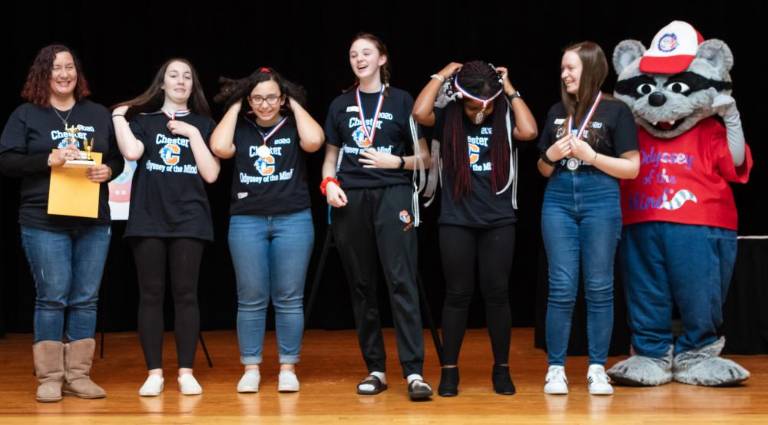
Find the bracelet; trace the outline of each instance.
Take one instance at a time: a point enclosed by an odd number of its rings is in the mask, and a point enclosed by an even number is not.
[[[403,157],[404,156],[399,156],[400,162],[400,164],[398,168],[399,169],[403,170],[405,167],[405,161]]]
[[[522,97],[520,92],[518,90],[514,90],[516,91],[509,95],[508,96],[508,97],[510,101],[515,99],[516,98],[520,98]]]
[[[433,74],[429,77],[432,79],[435,79],[441,82],[442,83],[444,83],[446,79],[442,76],[438,74]]]
[[[125,117],[125,114],[112,114],[112,118],[117,117]]]
[[[327,190],[326,188],[328,183],[332,182],[336,184],[337,186],[341,187],[339,180],[334,177],[329,176],[323,179],[320,185],[320,190],[323,195],[327,195]]]
[[[555,162],[550,160],[547,156],[546,151],[542,151],[540,155],[540,159],[546,164],[550,166],[555,166],[556,164]]]
[[[595,153],[593,160],[592,158],[592,163],[595,164],[593,163],[597,160],[598,154],[598,153],[596,150]]]

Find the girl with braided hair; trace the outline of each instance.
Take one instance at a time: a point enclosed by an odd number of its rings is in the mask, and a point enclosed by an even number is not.
[[[508,290],[512,264],[515,238],[516,155],[512,143],[513,139],[524,141],[535,139],[537,132],[536,123],[529,109],[509,80],[506,68],[495,68],[486,62],[473,61],[465,64],[451,63],[432,77],[415,102],[413,113],[418,123],[434,127],[433,138],[443,146],[438,157],[433,149],[432,177],[442,170],[441,207],[439,222],[440,248],[446,285],[446,297],[442,315],[444,343],[443,364],[438,394],[442,396],[457,396],[459,380],[458,358],[465,331],[468,312],[476,280],[484,296],[487,322],[494,358],[492,380],[495,393],[513,395],[515,388],[509,374],[508,362],[510,342],[511,318]]]
[[[287,80],[271,68],[262,67],[248,77],[237,80],[222,79],[222,88],[215,101],[224,103],[227,111],[211,135],[211,149],[221,159],[235,158],[230,212],[229,245],[236,274],[238,297],[237,327],[241,358],[245,371],[237,386],[237,392],[259,392],[261,362],[267,310],[270,298],[274,306],[280,366],[278,378],[278,392],[294,392],[300,390],[294,367],[299,360],[303,329],[303,296],[305,279],[314,241],[314,234],[306,176],[305,152],[315,152],[323,145],[324,137],[322,128],[302,106],[305,96],[303,89]]]

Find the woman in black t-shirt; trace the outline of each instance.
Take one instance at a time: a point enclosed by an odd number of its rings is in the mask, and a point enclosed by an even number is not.
[[[41,49],[29,71],[22,95],[27,102],[17,108],[7,122],[0,138],[0,172],[9,176],[21,178],[19,219],[23,249],[30,266],[36,289],[33,356],[36,374],[40,384],[36,395],[38,402],[60,401],[63,392],[85,398],[100,398],[106,395],[105,391],[89,379],[95,345],[94,335],[97,316],[97,299],[111,236],[107,182],[122,172],[124,162],[115,144],[113,128],[107,108],[85,99],[90,94],[80,63],[69,48],[61,45],[52,45]],[[86,143],[92,144],[92,152],[102,153],[101,163],[87,168],[83,173],[90,181],[99,184],[98,215],[93,218],[49,214],[49,189],[52,171],[73,165],[71,161],[81,158]],[[65,337],[70,343],[61,344]]]
[[[635,177],[639,169],[639,157],[636,132],[632,113],[623,102],[612,99],[599,91],[608,73],[607,61],[601,48],[593,42],[582,42],[566,48],[561,63],[561,102],[553,106],[547,115],[539,142],[540,156],[537,167],[543,176],[549,177],[542,207],[542,234],[547,254],[549,291],[546,318],[546,342],[549,368],[545,379],[544,392],[548,394],[568,394],[568,388],[564,368],[573,311],[579,284],[580,270],[584,277],[584,290],[587,307],[587,329],[589,350],[588,389],[592,395],[611,395],[613,389],[604,370],[613,326],[613,269],[616,246],[621,233],[621,215],[618,179]]]
[[[191,64],[186,59],[170,59],[160,68],[147,91],[138,97],[117,106],[112,115],[120,150],[127,159],[138,161],[132,184],[129,217],[124,237],[129,237],[135,258],[140,295],[138,329],[149,375],[138,393],[143,396],[160,395],[164,384],[162,372],[163,306],[167,267],[172,287],[175,309],[175,331],[179,371],[179,390],[186,395],[200,394],[202,390],[192,373],[199,328],[199,310],[197,302],[197,284],[200,264],[205,242],[214,239],[210,209],[204,185],[215,181],[220,169],[218,159],[213,156],[206,143],[215,125],[210,117],[209,108],[196,73]]]
[[[237,327],[241,358],[245,371],[237,386],[238,392],[258,392],[267,309],[271,297],[274,306],[280,366],[278,390],[284,392],[299,391],[299,382],[295,373],[295,365],[299,360],[303,330],[303,298],[305,278],[314,240],[314,234],[307,183],[304,152],[316,152],[324,142],[323,128],[301,107],[304,97],[303,89],[284,79],[273,69],[262,67],[250,76],[239,80],[226,80],[216,100],[225,102],[227,111],[211,136],[211,150],[222,159],[236,158],[232,181],[231,216],[228,240],[237,278],[238,300]]]
[[[465,331],[469,307],[477,280],[485,301],[487,324],[494,356],[492,379],[495,392],[508,395],[516,393],[510,376],[508,361],[510,344],[511,318],[508,290],[513,258],[515,235],[516,156],[511,139],[530,140],[537,136],[536,123],[529,109],[508,79],[507,69],[479,61],[472,61],[465,64],[451,63],[433,77],[417,98],[414,108],[414,116],[420,124],[436,127],[432,137],[441,144],[440,157],[434,158],[431,172],[442,172],[441,209],[439,221],[440,248],[446,285],[446,297],[442,313],[444,345],[442,370],[438,394],[442,396],[457,396],[459,383],[458,358]],[[444,96],[455,99],[442,107],[433,107],[444,84]],[[441,165],[433,164],[436,158]]]
[[[352,291],[352,300],[359,342],[369,373],[358,385],[357,393],[367,395],[377,394],[387,388],[385,369],[385,352],[381,329],[376,290],[379,261],[382,266],[392,305],[399,355],[411,399],[424,399],[432,396],[432,390],[422,377],[424,351],[417,281],[417,240],[414,228],[418,223],[418,200],[414,195],[410,170],[417,169],[428,157],[425,140],[419,139],[418,130],[411,119],[412,97],[404,91],[388,86],[388,56],[384,44],[372,34],[358,34],[354,39],[349,52],[349,63],[357,79],[354,88],[334,99],[330,106],[325,127],[327,141],[321,190],[332,208],[333,233]]]

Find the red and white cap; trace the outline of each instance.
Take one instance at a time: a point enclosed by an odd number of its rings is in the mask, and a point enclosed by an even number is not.
[[[640,71],[644,73],[661,74],[674,74],[684,71],[688,67],[695,57],[699,46],[704,40],[701,34],[692,26],[686,22],[680,21],[673,21],[658,32],[653,39],[651,46],[643,55],[640,61]]]

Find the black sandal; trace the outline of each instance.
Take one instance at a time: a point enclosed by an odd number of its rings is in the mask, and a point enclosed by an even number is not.
[[[380,378],[374,375],[369,375],[359,382],[357,386],[357,394],[362,395],[375,395],[380,393],[388,388],[387,384],[383,383]],[[373,390],[364,390],[360,388],[363,385],[369,385],[373,386]]]
[[[421,379],[414,379],[408,386],[408,390],[409,396],[412,401],[423,400],[429,399],[433,394],[431,386],[425,381]]]

